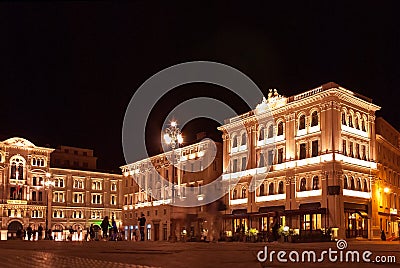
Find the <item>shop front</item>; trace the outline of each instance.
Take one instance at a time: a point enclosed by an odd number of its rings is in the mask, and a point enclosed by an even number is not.
[[[356,237],[368,238],[368,207],[367,205],[351,203],[344,203],[345,226],[346,234],[346,238],[358,238]]]

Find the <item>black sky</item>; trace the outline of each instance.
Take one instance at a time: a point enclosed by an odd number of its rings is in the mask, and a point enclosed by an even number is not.
[[[316,87],[326,82],[332,81],[372,98],[383,109],[379,114],[400,130],[400,117],[397,112],[400,80],[400,33],[396,2],[366,1],[282,1],[274,1],[210,2],[138,1],[126,3],[97,2],[93,3],[13,2],[0,4],[0,47],[1,137],[23,136],[38,145],[68,145],[95,149],[101,168],[115,170],[124,163],[121,144],[121,130],[125,110],[136,89],[153,74],[169,66],[187,61],[200,60],[216,61],[233,66],[248,75],[265,93],[270,88],[277,88],[281,94],[288,96]],[[196,84],[178,88],[162,99],[153,112],[147,131],[156,135],[149,135],[148,144],[157,143],[162,119],[173,106],[186,99],[196,96],[211,96],[232,104],[237,102],[222,89],[202,84]],[[203,120],[184,128],[187,137],[200,130],[216,131],[216,123],[205,124]],[[237,112],[244,112],[248,110],[244,105],[237,105]],[[158,146],[149,146],[151,153],[155,153]]]

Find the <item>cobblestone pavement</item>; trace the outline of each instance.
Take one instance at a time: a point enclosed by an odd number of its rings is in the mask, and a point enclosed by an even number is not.
[[[130,242],[126,241],[118,242],[105,241],[87,242],[66,242],[44,241],[33,242],[23,241],[0,241],[0,267],[16,267],[20,268],[27,267],[119,267],[172,267],[176,268],[197,267],[301,267],[305,265],[312,267],[361,267],[365,268],[394,267],[399,267],[400,261],[400,242],[394,242],[348,241],[348,250],[371,250],[374,255],[396,256],[396,263],[389,264],[365,263],[332,263],[328,262],[318,263],[278,263],[277,261],[261,263],[257,260],[257,253],[267,245],[269,251],[290,250],[313,250],[317,252],[331,248],[336,249],[336,243],[311,243],[303,244],[281,243],[241,243],[237,242],[225,243],[183,243],[153,242]]]

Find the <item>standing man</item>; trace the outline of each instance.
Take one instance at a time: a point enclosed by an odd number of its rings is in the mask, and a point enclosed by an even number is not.
[[[141,217],[139,218],[138,218],[140,230],[141,241],[144,241],[145,236],[144,232],[145,228],[146,219],[143,213],[141,213]]]
[[[43,228],[41,224],[40,224],[38,228],[38,240],[41,240],[42,238],[43,232]]]

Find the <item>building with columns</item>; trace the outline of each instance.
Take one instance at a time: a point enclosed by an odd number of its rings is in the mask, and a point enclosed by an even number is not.
[[[73,240],[82,240],[84,232],[91,224],[99,225],[104,216],[114,217],[120,227],[121,225],[121,196],[119,192],[122,181],[122,175],[93,171],[51,167],[52,148],[35,146],[32,142],[22,138],[11,138],[0,142],[0,202],[1,240],[11,239],[17,236],[18,230],[26,230],[29,225],[34,230],[38,230],[40,225],[45,231],[46,227],[52,230],[53,237],[57,240],[65,240],[69,233],[70,228],[76,231],[73,236]],[[74,148],[78,151],[88,151],[88,149]],[[36,235],[36,239],[40,236]]]
[[[199,240],[207,234],[207,240],[218,240],[222,224],[219,202],[214,202],[210,204],[201,206],[181,206],[187,199],[193,197],[199,200],[205,199],[206,192],[202,187],[221,176],[222,158],[222,145],[207,139],[205,140],[132,163],[121,167],[124,176],[122,189],[123,203],[123,223],[125,230],[125,237],[128,241],[137,239],[138,233],[138,219],[143,213],[146,218],[146,228],[145,232],[146,240],[157,241],[166,240],[170,241],[191,240]]]
[[[341,238],[363,237],[368,238],[379,238],[381,230],[374,201],[377,180],[379,182],[377,161],[379,154],[376,150],[377,136],[375,132],[375,112],[381,108],[367,98],[333,83],[328,83],[319,87],[291,97],[284,97],[273,91],[253,110],[245,114],[227,120],[219,129],[223,134],[223,181],[229,185],[229,194],[225,198],[225,202],[228,206],[223,228],[228,236],[239,230],[254,228],[260,231],[270,232],[274,215],[279,215],[281,223],[300,235],[310,235],[321,233],[330,228],[334,236]],[[389,211],[381,212],[388,216]]]

